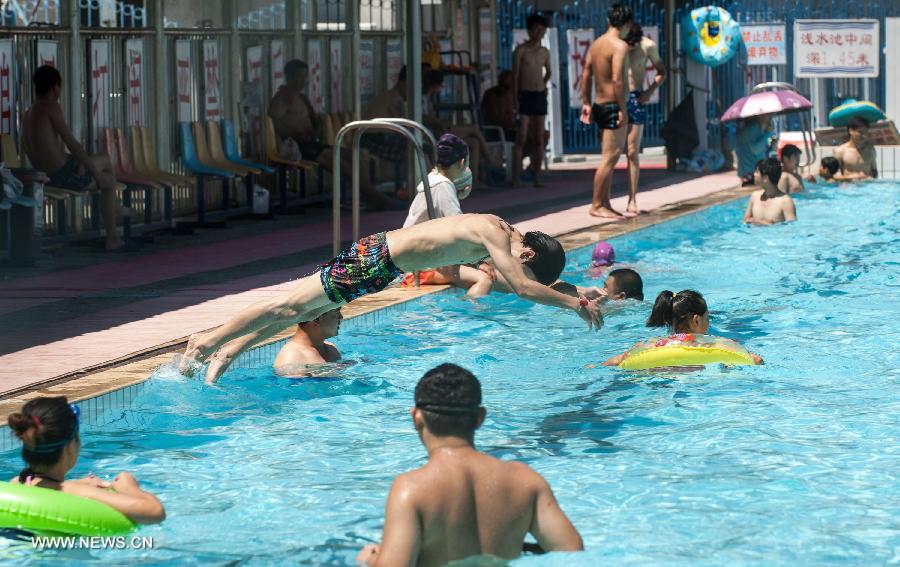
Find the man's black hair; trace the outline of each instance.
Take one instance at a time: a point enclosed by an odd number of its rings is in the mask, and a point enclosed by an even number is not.
[[[631,27],[627,35],[624,40],[628,45],[632,47],[641,43],[643,36],[643,30],[639,23],[633,22]]]
[[[840,163],[837,158],[831,157],[823,157],[821,160],[821,166],[825,167],[831,176],[835,176],[840,168]]]
[[[797,146],[793,144],[786,144],[781,151],[781,159],[783,160],[787,157],[793,157],[795,156],[799,158],[802,154],[801,149]]]
[[[36,70],[33,78],[33,82],[36,95],[41,96],[47,94],[54,87],[62,84],[62,79],[60,73],[54,66],[43,65]]]
[[[407,79],[407,70],[406,65],[403,65],[398,73],[397,82],[405,82]]]
[[[625,5],[619,3],[611,5],[607,12],[609,23],[612,27],[619,28],[633,21],[633,13],[631,8]]]
[[[526,29],[530,29],[537,25],[542,26],[546,28],[549,27],[549,23],[545,16],[537,13],[533,13],[526,18]]]
[[[427,92],[430,88],[444,84],[444,73],[437,70],[429,70],[423,75],[422,84],[423,92]]]
[[[309,67],[307,63],[299,59],[292,59],[285,64],[284,71],[285,76],[288,77],[294,76],[298,73],[302,71],[307,71]]]
[[[421,410],[428,430],[436,436],[457,436],[467,438],[472,438],[477,427],[482,399],[480,382],[471,372],[455,364],[444,363],[428,371],[419,381],[415,389],[415,404],[417,409]]]
[[[777,186],[778,183],[782,174],[782,166],[780,161],[773,157],[769,157],[760,161],[757,167],[757,169],[762,177],[766,177],[772,184]]]
[[[867,128],[870,126],[870,122],[864,118],[859,116],[852,116],[848,121],[847,126],[846,126],[848,130],[859,130],[863,128]]]
[[[620,268],[609,273],[607,277],[612,277],[614,282],[615,289],[613,294],[624,293],[626,299],[636,299],[642,301],[644,299],[642,278],[635,270],[627,268]]]
[[[523,237],[523,245],[534,251],[534,256],[524,264],[531,269],[539,283],[548,286],[558,279],[565,265],[566,258],[562,245],[554,238],[542,232],[536,231],[529,231]]]

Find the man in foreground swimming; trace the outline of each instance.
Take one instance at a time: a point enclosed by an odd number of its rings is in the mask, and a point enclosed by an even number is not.
[[[524,463],[500,460],[479,452],[474,446],[474,433],[483,423],[486,413],[482,401],[480,381],[468,371],[453,364],[443,364],[425,373],[415,389],[415,407],[410,411],[414,426],[428,453],[428,462],[419,469],[398,476],[394,481],[387,500],[382,544],[365,546],[356,559],[358,563],[370,566],[416,565],[421,567],[436,566],[473,556],[490,555],[506,559],[520,557],[526,533],[531,533],[544,551],[581,551],[583,547],[581,536],[559,506],[547,481]]]
[[[187,365],[191,359],[202,362],[216,352],[216,366],[224,369],[243,350],[278,333],[290,324],[310,320],[366,294],[381,291],[401,274],[457,264],[474,263],[490,258],[496,270],[505,278],[513,292],[521,297],[535,302],[574,310],[592,328],[600,329],[602,321],[599,305],[584,298],[573,298],[547,287],[557,280],[565,264],[565,252],[558,241],[540,231],[523,234],[495,215],[465,214],[436,219],[401,229],[362,238],[323,266],[319,272],[302,278],[294,289],[285,296],[260,302],[245,309],[219,328],[190,337],[181,371],[191,372]],[[251,333],[254,337],[244,340],[240,351],[217,353],[224,344]]]

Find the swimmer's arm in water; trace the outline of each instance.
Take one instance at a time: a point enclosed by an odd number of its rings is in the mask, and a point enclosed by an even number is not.
[[[792,222],[797,220],[795,204],[792,198],[789,198],[783,207],[783,213],[785,222]]]
[[[751,196],[748,200],[744,215],[742,221],[744,223],[750,223],[752,219],[752,213],[753,197]]]
[[[404,475],[400,475],[393,483],[387,500],[384,523],[384,530],[381,545],[366,545],[357,557],[357,563],[375,567],[412,566],[417,563],[421,537],[421,520],[418,513],[411,484]]]
[[[98,501],[113,507],[134,522],[141,524],[152,524],[162,522],[166,517],[164,508],[160,501],[152,494],[141,489],[133,475],[126,472],[120,472],[112,483],[103,483],[103,486],[80,481],[63,483],[63,491]]]
[[[579,533],[560,507],[548,483],[539,475],[529,468],[529,472],[534,476],[537,487],[537,491],[531,525],[528,530],[535,538],[540,547],[546,551],[582,551],[584,548],[582,539]]]
[[[602,363],[602,366],[618,366],[623,361],[627,354],[627,352],[615,356],[608,359]]]
[[[758,355],[754,353],[750,352],[750,355],[756,365],[760,365],[764,364],[764,361],[761,356]]]
[[[584,320],[588,323],[589,329],[595,327],[598,331],[602,326],[602,315],[596,302],[588,302],[587,306],[582,306],[579,298],[575,298],[561,293],[526,277],[521,263],[518,258],[514,258],[510,252],[510,233],[499,228],[485,231],[482,238],[482,242],[490,256],[495,269],[503,276],[513,292],[520,297],[539,303],[556,307],[572,309]]]

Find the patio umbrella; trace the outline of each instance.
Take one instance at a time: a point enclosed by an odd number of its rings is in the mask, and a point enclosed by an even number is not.
[[[765,115],[783,114],[812,108],[812,103],[800,94],[792,90],[779,90],[777,91],[756,92],[741,98],[732,105],[721,117],[722,122],[732,121]]]

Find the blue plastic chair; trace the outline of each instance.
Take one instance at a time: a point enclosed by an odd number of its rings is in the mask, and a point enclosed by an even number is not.
[[[182,160],[186,168],[197,177],[196,193],[197,197],[197,226],[208,225],[205,216],[205,191],[204,180],[206,176],[222,178],[223,200],[223,207],[227,208],[228,203],[230,180],[234,178],[234,173],[222,169],[209,167],[201,163],[197,157],[191,122],[179,122],[178,126]],[[224,226],[224,223],[218,223],[214,226]]]
[[[222,129],[223,137],[223,147],[226,159],[231,162],[248,167],[257,169],[267,173],[274,173],[275,169],[265,165],[242,158],[238,153],[236,131],[233,123],[227,119],[222,119],[220,124]]]

